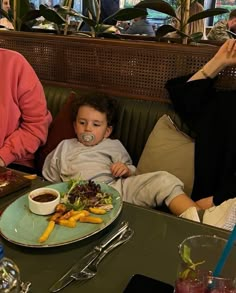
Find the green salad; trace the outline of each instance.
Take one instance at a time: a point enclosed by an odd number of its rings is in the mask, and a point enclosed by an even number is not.
[[[68,209],[72,209],[76,210],[87,209],[91,207],[99,207],[104,209],[109,210],[113,208],[112,203],[112,195],[108,193],[102,191],[100,185],[91,180],[86,181],[80,180],[70,180],[68,183],[68,191],[61,195],[61,203],[65,204]]]

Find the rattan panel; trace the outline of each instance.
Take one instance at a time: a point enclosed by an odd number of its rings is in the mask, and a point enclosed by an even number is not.
[[[153,100],[168,101],[168,97],[167,92],[164,87],[167,80],[174,77],[191,73],[202,67],[205,62],[216,52],[217,47],[201,45],[202,46],[196,46],[127,40],[116,40],[84,38],[69,36],[59,36],[37,33],[9,32],[0,32],[0,47],[6,48],[18,51],[23,54],[33,67],[41,80],[61,84],[65,84],[70,87],[89,88],[118,96],[122,96]],[[236,88],[236,68],[229,68],[220,75],[218,86],[221,88]]]

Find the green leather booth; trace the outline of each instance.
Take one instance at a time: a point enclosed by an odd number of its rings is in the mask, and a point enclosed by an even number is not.
[[[186,126],[180,120],[174,111],[171,104],[162,102],[124,97],[117,97],[118,101],[119,109],[118,115],[119,119],[118,124],[114,132],[113,136],[121,141],[128,151],[135,165],[137,164],[149,135],[158,119],[164,114],[168,114],[180,129],[188,133],[189,132]],[[65,102],[72,91],[73,91],[79,94],[85,92],[80,90],[71,88],[54,86],[54,85],[43,84],[47,101],[48,108],[51,112],[53,117],[55,117]]]

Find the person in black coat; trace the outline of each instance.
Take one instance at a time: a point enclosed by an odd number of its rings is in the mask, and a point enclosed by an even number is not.
[[[201,209],[205,209],[219,205],[229,199],[236,197],[236,117],[235,113],[236,107],[236,91],[217,91],[214,86],[218,73],[228,66],[236,64],[236,40],[231,39],[225,42],[211,60],[205,64],[203,68],[191,76],[176,78],[168,81],[166,85],[175,109],[183,119],[196,134],[195,147],[195,174],[193,190],[191,197]],[[235,205],[234,215],[236,218],[236,199],[228,201],[231,206]]]

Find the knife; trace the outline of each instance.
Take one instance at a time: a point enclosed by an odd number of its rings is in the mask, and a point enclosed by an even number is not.
[[[52,286],[49,290],[51,292],[57,292],[64,288],[68,285],[73,281],[75,280],[72,275],[76,273],[80,272],[84,270],[100,255],[101,251],[105,248],[116,238],[124,231],[128,228],[128,222],[122,222],[120,227],[116,230],[109,234],[100,244],[100,245],[94,247],[93,250],[86,255],[80,260],[72,266],[66,274],[65,274],[55,283]]]

